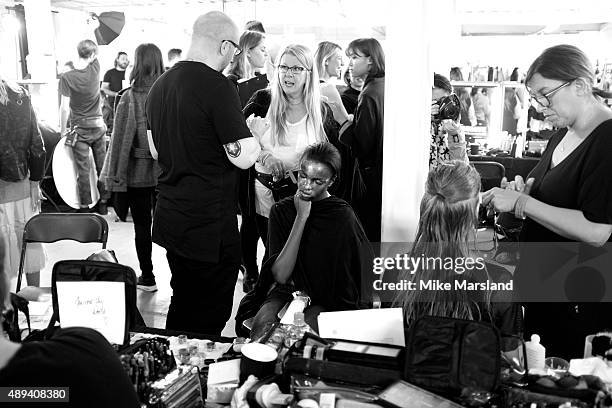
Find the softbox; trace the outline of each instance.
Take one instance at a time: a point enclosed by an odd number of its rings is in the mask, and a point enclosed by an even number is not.
[[[102,12],[97,18],[99,22],[99,26],[94,32],[98,45],[105,45],[110,44],[113,40],[119,36],[125,24],[125,16],[123,12],[118,12],[112,11],[110,12]]]

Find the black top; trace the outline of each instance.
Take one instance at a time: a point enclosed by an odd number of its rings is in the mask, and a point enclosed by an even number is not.
[[[230,243],[238,241],[236,213],[238,169],[227,158],[223,145],[251,136],[242,113],[237,93],[232,82],[220,73],[200,62],[182,61],[176,64],[156,81],[149,93],[146,104],[147,119],[159,154],[158,161],[162,172],[158,180],[158,200],[153,223],[153,241],[167,249],[181,256],[205,262],[217,262],[221,242]]]
[[[353,124],[346,129],[340,136],[340,141],[351,148],[352,154],[356,157],[359,170],[355,175],[352,185],[350,200],[358,215],[371,242],[380,242],[381,236],[382,186],[383,158],[384,93],[384,76],[375,78],[368,78],[358,99],[358,103],[354,116]]]
[[[304,290],[311,298],[312,304],[322,306],[328,311],[357,309],[360,304],[367,304],[370,299],[360,299],[360,294],[365,294],[363,285],[367,284],[366,279],[372,275],[372,265],[373,253],[360,223],[350,206],[345,201],[333,196],[312,203],[311,211],[304,229],[295,266],[291,276],[297,290]],[[262,274],[268,273],[267,266],[271,266],[282,250],[287,241],[297,213],[292,196],[275,203],[271,210],[269,221],[269,260],[262,269]]]
[[[360,167],[373,167],[380,168],[380,174],[382,177],[383,137],[384,111],[384,77],[377,78],[368,78],[360,95],[352,126],[343,133],[340,138],[341,142],[346,144],[352,148],[354,153],[360,161]]]
[[[103,82],[109,83],[109,87],[111,91],[117,92],[122,89],[122,82],[125,78],[125,70],[118,70],[114,68],[107,71],[104,76]]]
[[[98,407],[102,408],[139,407],[138,397],[114,350],[101,334],[94,330],[85,328],[69,328],[58,330],[51,339],[23,344],[4,368],[0,370],[0,387],[17,386],[69,387],[69,403],[43,403],[44,407]],[[21,407],[28,406],[23,403],[10,404],[2,403],[3,407]]]
[[[551,169],[552,154],[567,132],[567,129],[560,130],[550,139],[541,159],[536,167],[527,176],[535,178],[530,195],[536,199],[552,206],[563,208],[580,210],[589,221],[596,223],[612,224],[612,159],[612,120],[607,120],[600,124],[575,150],[556,166]],[[521,241],[536,242],[551,242],[570,241],[528,218],[525,221],[521,236]]]
[[[354,114],[358,104],[358,98],[361,92],[349,86],[341,93],[341,99],[346,110],[348,114]]]
[[[107,71],[104,76],[103,82],[109,83],[109,89],[112,91],[117,92],[122,89],[123,80],[125,79],[125,70],[118,70],[114,68]],[[107,96],[111,104],[111,107],[114,101],[115,97],[113,96]]]
[[[520,245],[520,261],[515,273],[515,283],[523,299],[531,302],[538,301],[527,305],[525,315],[526,334],[536,333],[540,335],[549,355],[559,356],[567,359],[582,355],[585,335],[612,328],[610,323],[611,303],[597,302],[601,293],[607,290],[600,280],[607,272],[608,265],[601,266],[600,249],[587,244],[570,244],[570,240],[557,234],[527,217],[522,230],[520,240],[529,243]],[[612,131],[612,120],[607,120],[599,125],[572,153],[551,169],[552,154],[567,132],[564,128],[551,137],[539,163],[528,176],[535,179],[530,195],[547,204],[562,208],[580,210],[590,222],[612,224]],[[563,303],[543,303],[549,301],[558,302],[568,299]],[[589,300],[593,303],[579,303]]]
[[[59,89],[62,96],[70,97],[71,120],[75,120],[84,118],[101,117],[102,115],[99,82],[100,66],[99,61],[96,59],[83,69],[74,69],[63,74],[60,79],[59,84]]]

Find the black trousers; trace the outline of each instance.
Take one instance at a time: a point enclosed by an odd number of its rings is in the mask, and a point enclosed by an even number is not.
[[[240,264],[240,253],[239,242],[230,245],[222,243],[219,263],[204,262],[183,257],[170,251],[166,253],[172,277],[170,282],[173,292],[166,322],[166,329],[187,331],[206,334],[220,335],[227,321],[231,315],[234,290]]]
[[[245,280],[257,281],[259,275],[257,261],[257,252],[258,242],[260,237],[258,228],[257,227],[256,216],[250,216],[242,213],[241,219],[240,234],[242,253],[242,263],[246,269],[246,273]],[[264,238],[264,245],[266,245],[266,239]]]
[[[134,188],[128,187],[125,197],[133,219],[135,235],[135,246],[140,267],[143,277],[153,277],[152,252],[151,228],[152,222],[152,217],[151,213],[153,204],[152,202],[155,191],[155,187]]]

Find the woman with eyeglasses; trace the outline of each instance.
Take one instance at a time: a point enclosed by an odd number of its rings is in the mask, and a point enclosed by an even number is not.
[[[502,188],[495,188],[483,194],[483,203],[500,212],[513,212],[516,217],[525,219],[520,238],[520,260],[515,275],[520,296],[523,301],[534,302],[526,305],[525,320],[527,334],[538,333],[547,349],[547,354],[569,359],[582,355],[586,335],[611,327],[612,310],[609,303],[579,303],[584,302],[597,302],[610,297],[606,292],[601,259],[602,246],[610,241],[612,232],[612,120],[612,111],[601,100],[612,95],[595,87],[593,66],[581,50],[572,45],[559,45],[547,49],[533,62],[526,75],[526,87],[537,110],[543,113],[547,121],[561,130],[551,137],[539,163],[530,173],[526,182],[519,177],[511,183],[502,182]]]
[[[385,63],[384,52],[379,42],[373,38],[363,38],[352,41],[346,49],[346,54],[349,58],[349,69],[354,77],[366,77],[364,86],[359,98],[359,102],[354,115],[348,115],[342,106],[332,102],[332,107],[336,120],[340,125],[340,141],[351,148],[358,161],[358,171],[355,176],[360,179],[353,182],[354,187],[351,199],[351,203],[358,215],[371,242],[381,242],[382,185],[383,147],[384,99]],[[360,184],[360,188],[355,187]]]
[[[329,193],[329,189],[336,181],[341,169],[340,152],[330,142],[322,142],[306,147],[299,161],[297,193],[274,204],[270,213],[269,234],[269,248],[270,256],[263,266],[259,285],[265,295],[261,307],[255,317],[251,334],[252,339],[261,337],[270,323],[278,321],[277,315],[284,305],[293,299],[292,293],[297,290],[303,292],[310,297],[310,305],[304,310],[306,322],[317,331],[317,317],[320,312],[358,309],[362,303],[361,278],[371,275],[372,252],[362,227],[349,204]]]
[[[255,165],[255,176],[252,201],[257,220],[257,227],[261,237],[267,237],[268,219],[271,207],[276,201],[294,194],[297,189],[295,174],[298,168],[299,157],[307,146],[327,140],[326,132],[331,131],[324,126],[332,115],[327,105],[322,104],[320,93],[318,73],[314,66],[314,60],[311,52],[303,45],[289,45],[278,55],[276,75],[272,80],[271,89],[256,92],[243,110],[252,133],[259,139],[262,151]]]

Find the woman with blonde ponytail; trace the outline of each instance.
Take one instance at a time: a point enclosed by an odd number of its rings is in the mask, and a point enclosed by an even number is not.
[[[408,328],[418,318],[425,315],[449,317],[490,322],[496,326],[502,334],[519,334],[522,330],[522,320],[519,305],[511,303],[512,291],[495,290],[491,284],[508,283],[512,278],[509,272],[502,267],[484,262],[475,250],[475,236],[478,219],[479,195],[481,183],[477,170],[462,161],[454,161],[441,164],[429,173],[420,207],[420,217],[416,237],[410,255],[414,259],[421,259],[421,263],[417,271],[401,271],[399,279],[405,279],[417,283],[417,290],[408,290],[400,292],[395,300],[396,305],[403,307]],[[419,281],[438,281],[442,283],[450,283],[451,290],[432,290],[420,289]],[[471,284],[489,283],[489,289],[473,290],[458,289],[454,283],[464,281]]]

